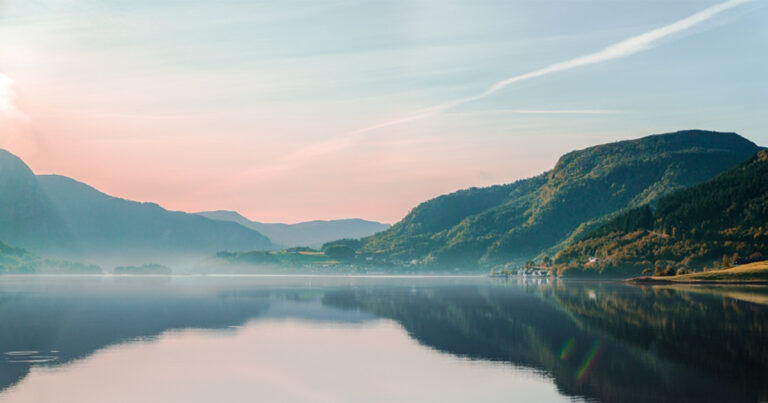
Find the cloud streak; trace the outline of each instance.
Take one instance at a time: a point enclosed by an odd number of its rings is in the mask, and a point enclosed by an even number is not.
[[[488,114],[520,114],[543,115],[605,115],[621,113],[622,111],[602,109],[545,109],[541,110],[525,109],[492,109],[488,110],[467,112],[451,112],[450,115],[465,115]]]
[[[496,82],[479,94],[436,105],[415,111],[410,115],[386,121],[349,132],[343,135],[308,145],[294,153],[283,157],[266,169],[255,170],[262,174],[274,174],[291,169],[308,158],[315,157],[338,151],[350,146],[356,138],[366,133],[385,128],[400,125],[433,117],[453,108],[488,97],[515,83],[585,66],[597,64],[630,56],[651,48],[667,37],[690,29],[724,12],[754,0],[729,0],[702,10],[682,19],[665,26],[634,36],[606,47],[599,51],[550,65],[537,70],[515,76]],[[605,113],[595,110],[550,111],[525,110],[509,110],[511,112],[524,114],[549,113],[594,114]]]
[[[440,114],[449,109],[488,97],[512,84],[576,68],[605,62],[629,56],[651,48],[663,39],[669,36],[689,29],[718,15],[723,12],[754,0],[730,0],[710,7],[670,24],[624,40],[609,46],[599,51],[565,61],[553,64],[537,70],[515,76],[496,82],[480,94],[455,100],[423,109],[409,116],[388,121],[350,132],[351,136],[384,128],[427,118]]]
[[[346,134],[308,145],[294,153],[283,157],[267,170],[272,173],[287,170],[309,157],[313,157],[337,151],[349,146],[355,138],[366,133],[385,128],[426,119],[443,113],[449,109],[485,98],[515,83],[585,66],[601,63],[633,55],[651,48],[663,39],[671,35],[687,30],[712,18],[723,12],[754,0],[731,0],[712,6],[673,23],[626,39],[609,46],[599,51],[547,66],[540,69],[508,78],[495,83],[479,94],[418,110],[409,115],[351,131]],[[521,110],[509,110],[523,114],[547,113],[596,114],[600,113],[592,110],[556,111]]]

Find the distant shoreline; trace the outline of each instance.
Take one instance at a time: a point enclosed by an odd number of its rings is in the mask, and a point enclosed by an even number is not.
[[[626,283],[641,285],[658,285],[681,284],[705,284],[709,285],[714,284],[732,284],[755,285],[768,285],[768,280],[692,280],[668,279],[646,276],[636,277],[625,280]]]
[[[626,283],[641,285],[658,285],[681,284],[734,284],[757,285],[768,285],[768,261],[763,261],[743,265],[732,268],[703,272],[671,276],[646,276],[636,277],[625,280]]]

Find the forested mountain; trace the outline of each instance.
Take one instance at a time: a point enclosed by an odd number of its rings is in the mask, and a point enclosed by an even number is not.
[[[125,256],[137,259],[140,264],[152,256],[207,255],[223,249],[268,249],[273,246],[266,237],[256,231],[235,223],[212,220],[197,215],[165,210],[154,203],[142,203],[116,198],[105,194],[87,185],[62,176],[52,175],[35,176],[22,160],[6,151],[0,149],[0,239],[15,247],[24,248],[40,254],[64,257],[98,256],[111,257]]]
[[[398,261],[417,260],[425,264],[448,265],[492,265],[511,262],[522,262],[544,253],[553,254],[622,211],[654,202],[660,197],[676,190],[703,182],[737,165],[757,152],[760,147],[736,134],[696,130],[690,130],[607,144],[571,152],[561,157],[552,170],[535,177],[504,185],[463,190],[435,198],[416,207],[401,221],[388,230],[365,239],[360,252],[382,256]]]
[[[745,163],[707,182],[661,198],[655,209],[648,205],[626,212],[585,236],[580,240],[560,253],[555,260],[560,270],[585,270],[589,272],[604,272],[622,275],[638,275],[642,269],[650,268],[673,272],[682,269],[700,269],[704,267],[718,267],[731,264],[739,257],[768,254],[768,151],[762,150]],[[593,262],[587,265],[591,257]]]
[[[283,247],[306,246],[320,248],[323,243],[344,238],[362,238],[386,230],[391,225],[360,219],[316,220],[293,224],[273,223],[264,223],[252,221],[234,211],[219,210],[219,211],[200,212],[198,214],[208,218],[225,221],[233,221],[264,234],[274,243]]]

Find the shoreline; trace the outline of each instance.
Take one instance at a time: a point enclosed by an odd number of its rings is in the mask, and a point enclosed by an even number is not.
[[[691,279],[670,279],[658,278],[647,276],[641,276],[627,279],[623,282],[635,285],[659,285],[682,284],[694,284],[710,285],[715,284],[730,285],[734,284],[739,285],[768,285],[768,280],[728,280],[724,279],[714,280],[707,280],[703,279],[699,280]]]
[[[643,276],[631,278],[626,280],[627,283],[634,284],[662,285],[667,284],[730,284],[753,285],[768,285],[768,261],[760,261],[725,269],[692,273],[666,277],[654,276]]]

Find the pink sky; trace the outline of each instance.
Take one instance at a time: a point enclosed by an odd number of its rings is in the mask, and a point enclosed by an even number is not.
[[[174,211],[235,210],[258,222],[285,222],[356,217],[394,223],[424,200],[463,188],[505,183],[548,171],[562,153],[597,144],[682,129],[697,128],[737,132],[760,144],[768,142],[766,104],[768,58],[763,53],[768,8],[760,2],[742,0],[635,4],[631,2],[592,3],[468,2],[320,2],[311,7],[292,7],[281,2],[161,2],[138,0],[128,7],[118,2],[77,2],[11,0],[0,2],[0,146],[20,156],[37,173],[57,173],[77,179],[113,196],[156,203]]]
[[[273,143],[248,136],[195,136],[194,123],[181,118],[144,120],[120,117],[88,119],[34,117],[30,122],[6,124],[0,139],[0,146],[18,155],[37,173],[55,173],[72,177],[111,195],[141,201],[152,201],[172,210],[195,211],[219,209],[237,210],[253,220],[291,222],[307,220],[358,217],[392,223],[398,220],[417,204],[437,195],[464,187],[494,184],[539,173],[552,164],[529,150],[515,153],[514,148],[487,150],[481,141],[473,149],[428,138],[411,141],[406,139],[364,140],[340,152],[292,156],[301,146],[278,142]]]

